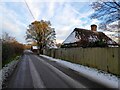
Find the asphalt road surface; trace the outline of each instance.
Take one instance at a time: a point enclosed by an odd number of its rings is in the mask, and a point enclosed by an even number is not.
[[[28,51],[24,51],[24,53],[19,62],[16,68],[13,73],[9,78],[7,82],[7,88],[72,88],[76,89],[81,88],[81,89],[85,88],[89,89],[98,88],[106,88],[106,87],[95,82],[91,81],[83,76],[82,76],[77,72],[63,66],[59,64],[54,61],[51,61],[47,59],[36,55]]]

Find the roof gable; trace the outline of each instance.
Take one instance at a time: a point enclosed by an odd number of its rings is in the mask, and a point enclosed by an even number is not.
[[[107,44],[110,45],[117,45],[117,43],[107,36],[102,32],[98,32],[84,29],[79,28],[75,28],[74,30],[63,43],[64,44],[77,43],[81,44],[80,43],[82,44],[82,42],[86,42],[86,44],[93,43],[94,42],[101,41],[101,40]]]

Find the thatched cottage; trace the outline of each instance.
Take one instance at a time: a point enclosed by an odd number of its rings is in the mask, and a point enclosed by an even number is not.
[[[84,29],[80,28],[75,28],[72,33],[68,36],[66,40],[63,42],[61,47],[63,48],[76,47],[118,47],[118,44],[110,38],[107,36],[102,32],[98,32],[97,30],[97,26],[95,25],[91,25],[91,30]]]

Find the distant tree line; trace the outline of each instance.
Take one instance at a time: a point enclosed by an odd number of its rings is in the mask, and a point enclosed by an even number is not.
[[[1,39],[2,43],[2,66],[3,66],[12,60],[18,55],[22,54],[22,53],[24,49],[24,45],[19,43],[19,42],[16,41],[14,37],[10,36],[8,33],[4,33],[2,36],[2,41]]]

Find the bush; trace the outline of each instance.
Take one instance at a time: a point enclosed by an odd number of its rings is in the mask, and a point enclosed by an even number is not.
[[[6,42],[2,41],[2,67],[10,61],[14,59],[12,58],[14,58],[19,55],[22,54],[22,53],[24,49],[24,45],[17,42],[18,41],[10,42]]]

